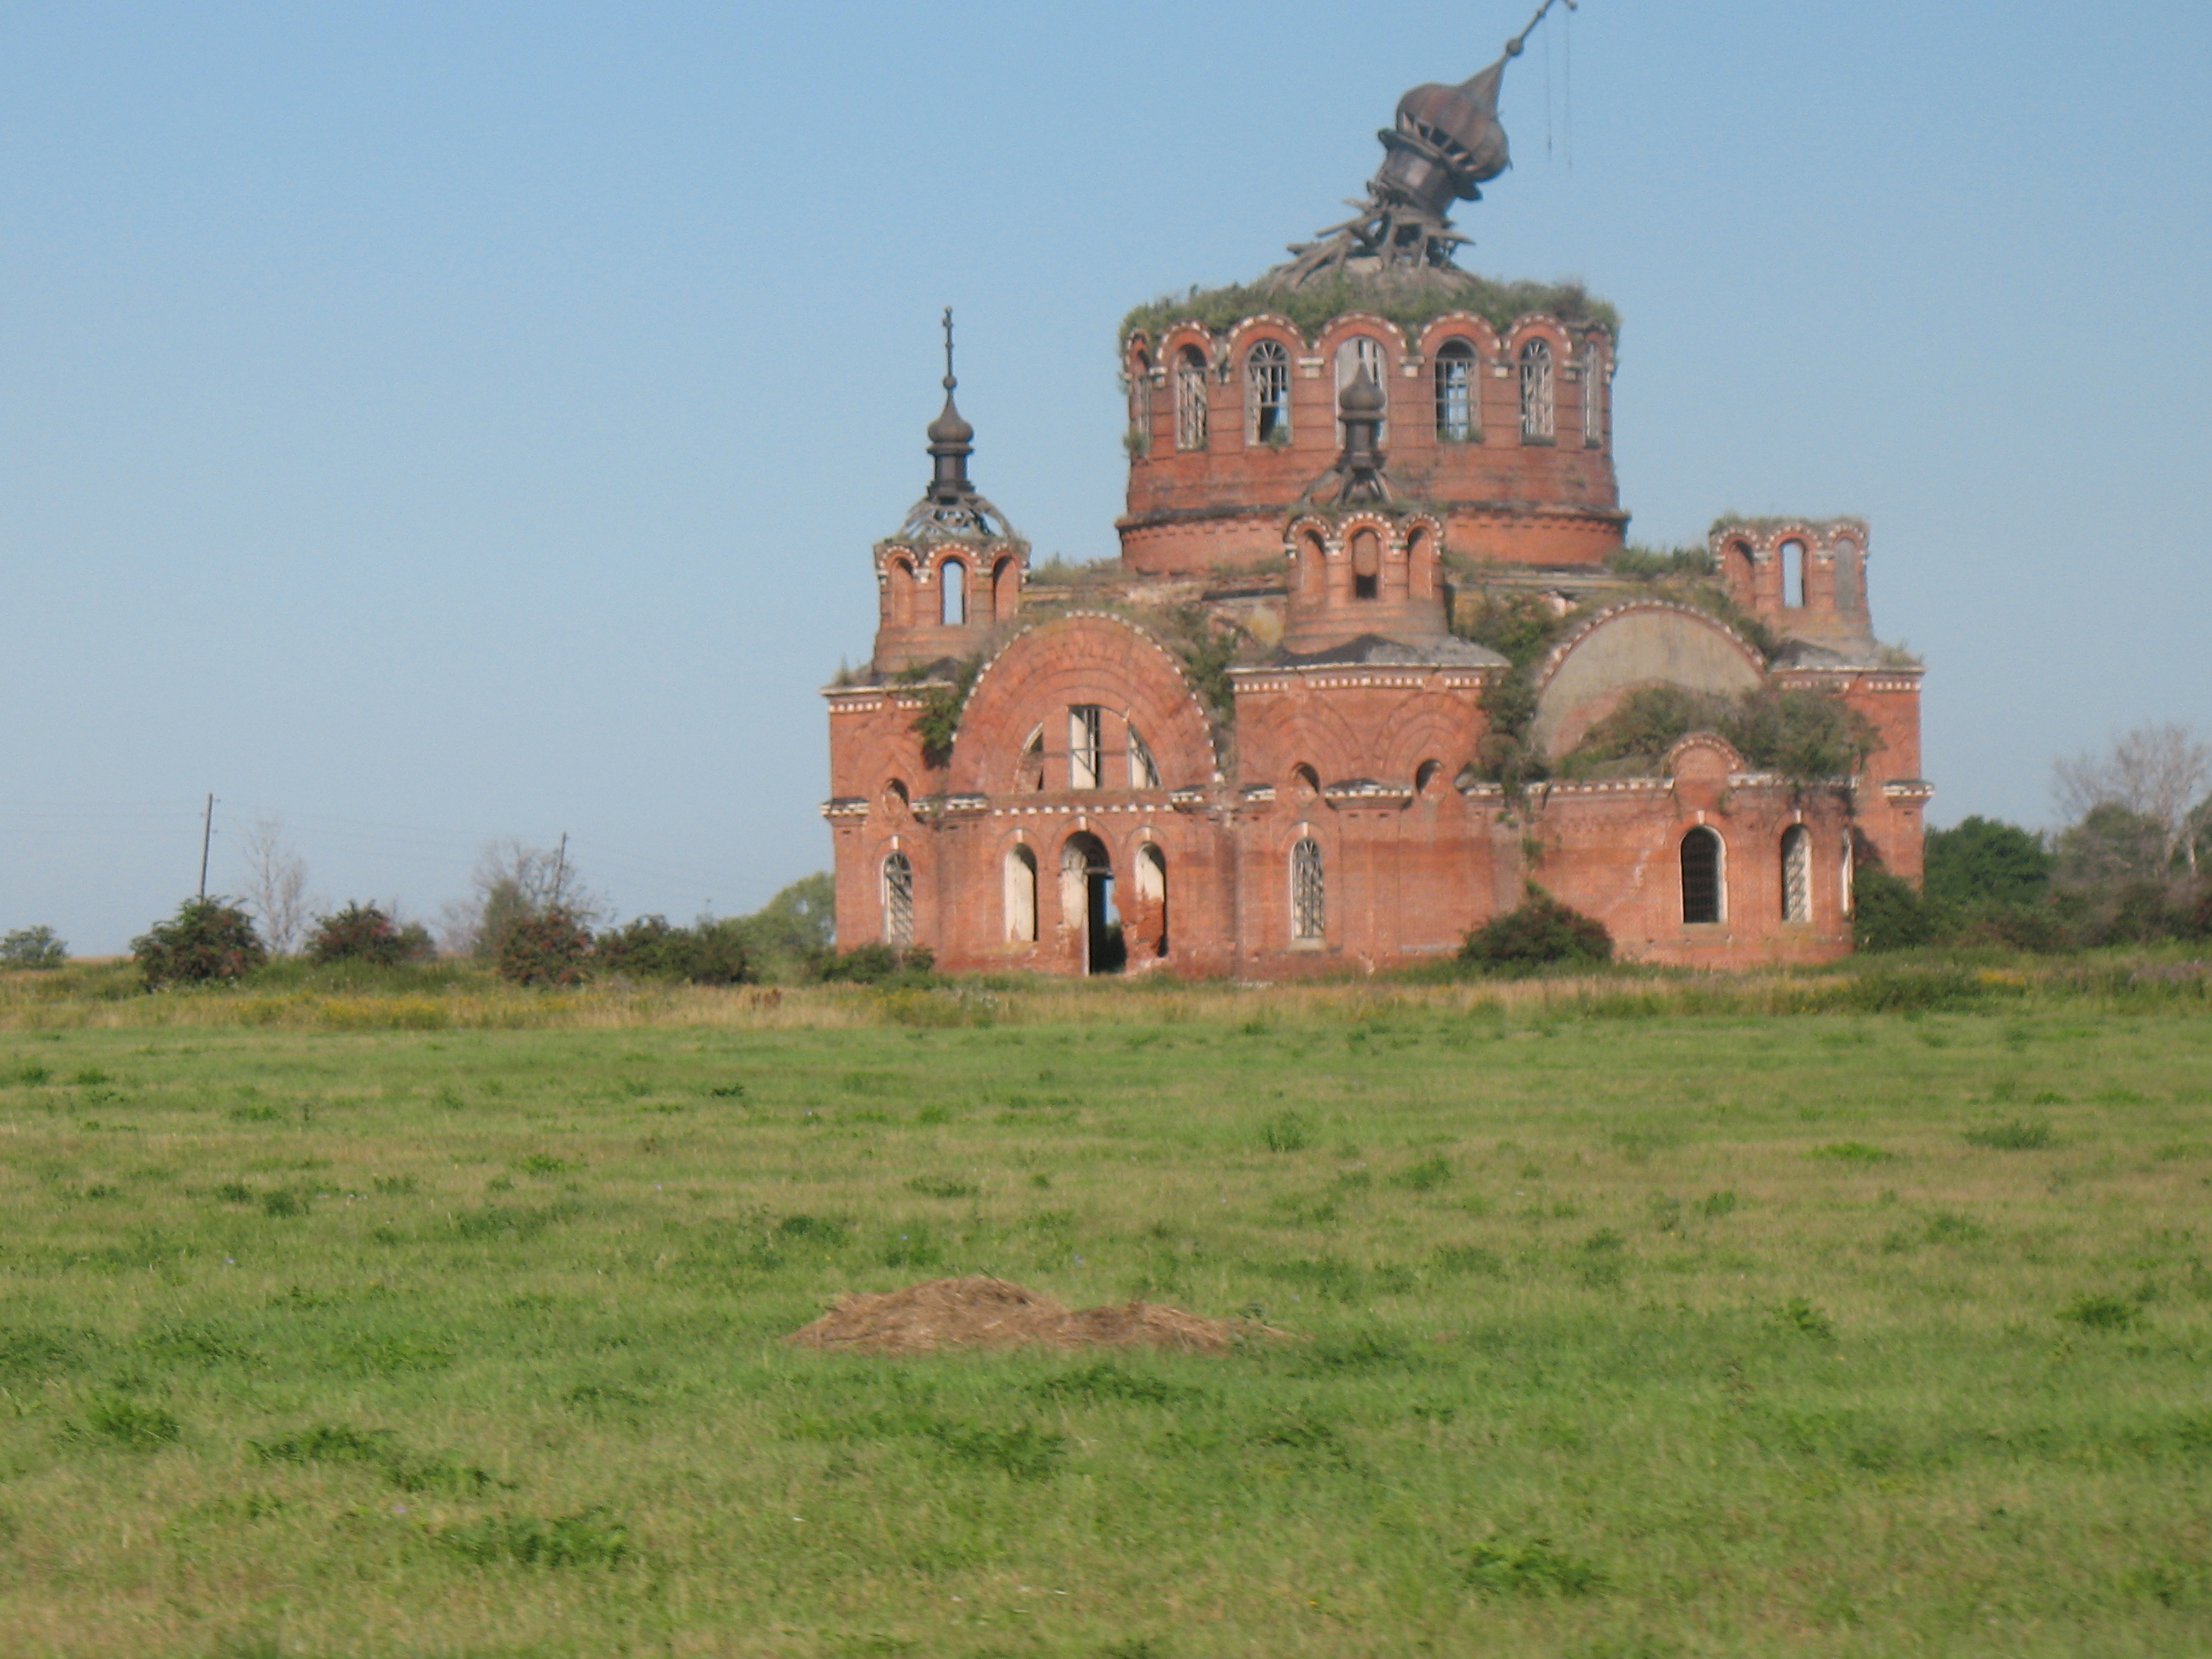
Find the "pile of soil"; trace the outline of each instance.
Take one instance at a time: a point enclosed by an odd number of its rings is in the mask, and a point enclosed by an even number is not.
[[[1219,1354],[1230,1352],[1241,1338],[1279,1334],[1251,1323],[1207,1320],[1173,1308],[1133,1301],[1125,1306],[1073,1310],[1012,1283],[986,1276],[933,1280],[890,1293],[848,1295],[822,1317],[784,1339],[787,1343],[832,1352],[897,1356],[963,1348],[997,1349],[1033,1345],[1064,1351],[1147,1347],[1171,1352]]]

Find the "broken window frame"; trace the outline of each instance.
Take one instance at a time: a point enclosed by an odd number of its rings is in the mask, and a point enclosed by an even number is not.
[[[1455,336],[1439,346],[1433,364],[1436,414],[1436,434],[1439,441],[1449,443],[1475,442],[1480,440],[1480,360],[1472,342]]]
[[[1157,790],[1163,787],[1160,774],[1153,755],[1133,722],[1127,724],[1129,746],[1130,788],[1137,790]]]
[[[1556,377],[1553,349],[1548,340],[1535,338],[1525,342],[1519,355],[1521,434],[1523,443],[1548,444],[1556,441]]]
[[[1262,339],[1253,346],[1246,356],[1245,440],[1248,447],[1276,447],[1286,445],[1291,432],[1291,362],[1287,350],[1277,341]]]
[[[1101,705],[1071,705],[1068,709],[1069,787],[1073,790],[1096,790],[1103,787],[1103,710]]]
[[[1177,449],[1185,453],[1206,450],[1209,440],[1208,400],[1206,360],[1194,347],[1185,347],[1178,355],[1174,375]]]

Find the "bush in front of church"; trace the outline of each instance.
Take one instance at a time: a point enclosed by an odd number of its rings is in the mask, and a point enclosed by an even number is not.
[[[1460,953],[1462,962],[1492,969],[1525,969],[1556,964],[1595,964],[1611,961],[1613,943],[1603,924],[1566,906],[1532,883],[1522,904],[1469,933]]]

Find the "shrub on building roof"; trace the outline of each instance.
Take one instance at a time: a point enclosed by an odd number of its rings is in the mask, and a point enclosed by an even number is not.
[[[1613,942],[1601,922],[1565,906],[1532,882],[1522,905],[1468,933],[1460,954],[1462,961],[1495,969],[1526,969],[1559,963],[1597,963],[1611,960]]]
[[[1869,719],[1833,693],[1813,688],[1764,688],[1735,697],[1663,684],[1634,690],[1607,716],[1592,727],[1559,769],[1568,776],[1589,775],[1630,761],[1655,764],[1682,738],[1696,732],[1713,732],[1731,744],[1751,766],[1807,785],[1857,774],[1881,739]]]
[[[1181,322],[1194,321],[1218,334],[1255,315],[1282,315],[1310,338],[1336,317],[1354,311],[1382,317],[1413,335],[1440,316],[1460,312],[1480,316],[1502,332],[1523,314],[1548,313],[1570,327],[1593,321],[1619,336],[1619,315],[1611,305],[1590,295],[1579,283],[1504,282],[1469,274],[1465,284],[1395,287],[1350,276],[1291,290],[1272,290],[1255,284],[1239,284],[1168,295],[1134,308],[1122,320],[1121,342],[1140,331],[1154,340]]]

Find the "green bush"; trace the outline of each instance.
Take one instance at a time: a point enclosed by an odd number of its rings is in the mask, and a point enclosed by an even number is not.
[[[1800,687],[1764,688],[1735,698],[1662,684],[1633,690],[1610,715],[1595,725],[1561,767],[1568,775],[1586,774],[1628,760],[1654,763],[1686,735],[1710,731],[1726,739],[1753,766],[1804,785],[1850,776],[1859,771],[1881,739],[1869,719],[1830,691]]]
[[[2054,860],[2039,836],[2016,825],[1972,815],[1950,830],[1929,830],[1924,839],[1923,894],[1929,899],[1964,907],[2032,905],[2047,892]]]
[[[539,915],[520,917],[506,925],[496,957],[496,971],[501,978],[518,984],[568,986],[582,983],[591,976],[592,939],[587,929],[564,910],[554,908]]]
[[[47,926],[36,926],[10,932],[0,938],[0,968],[44,969],[60,968],[67,963],[67,945]]]
[[[594,946],[599,965],[605,971],[637,978],[677,980],[702,984],[746,983],[754,978],[745,921],[702,918],[689,928],[674,927],[661,915],[640,916],[623,927],[600,935]]]
[[[1919,892],[1908,883],[1877,866],[1857,871],[1853,884],[1853,933],[1856,947],[1862,951],[1881,951],[1911,948],[1929,944],[1935,936],[1935,921]]]
[[[1560,902],[1534,884],[1529,884],[1523,904],[1468,933],[1460,954],[1462,961],[1498,968],[1527,968],[1564,963],[1600,963],[1612,959],[1613,942],[1603,924]]]
[[[933,970],[933,954],[927,947],[915,946],[902,950],[879,943],[861,945],[829,957],[821,966],[819,976],[823,981],[877,984],[898,977],[925,978]]]
[[[317,918],[308,945],[309,959],[320,965],[343,961],[362,961],[385,966],[428,959],[434,952],[428,931],[417,923],[401,927],[380,908],[349,901],[341,911]]]
[[[181,904],[175,916],[131,942],[132,953],[149,991],[172,984],[238,980],[266,961],[266,951],[246,910],[222,898],[195,898]]]

